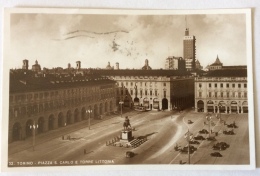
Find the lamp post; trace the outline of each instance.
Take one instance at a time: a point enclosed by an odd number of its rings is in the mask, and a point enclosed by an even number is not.
[[[184,117],[183,120],[183,121],[186,126],[188,129],[187,133],[185,133],[184,138],[186,138],[188,143],[188,164],[190,164],[190,140],[193,134],[189,131],[189,125],[184,121]]]
[[[186,133],[187,137],[188,147],[188,164],[190,164],[190,137],[192,136],[192,132],[191,134],[188,128],[188,132]]]
[[[121,106],[121,119],[122,117],[122,106],[124,103],[125,102],[121,101],[119,103]]]
[[[30,125],[30,129],[34,130],[33,131],[33,152],[35,149],[35,131],[37,127],[38,129],[38,123],[36,126],[35,121],[34,119],[33,124],[34,125]]]
[[[85,111],[87,112],[85,113],[89,113],[88,126],[90,131],[90,116],[92,112],[92,110],[90,109]]]

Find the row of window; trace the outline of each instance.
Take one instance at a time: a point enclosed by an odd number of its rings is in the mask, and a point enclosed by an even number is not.
[[[22,117],[25,115],[33,115],[38,113],[45,112],[61,108],[65,107],[70,106],[78,105],[82,103],[91,102],[99,100],[99,96],[88,96],[90,97],[86,97],[70,99],[58,101],[53,101],[44,103],[37,105],[36,104],[34,105],[24,106],[19,109],[18,107],[13,108],[15,109],[10,108],[9,111],[9,116],[12,117],[16,117],[20,116]]]
[[[128,82],[126,82],[125,85],[126,86],[130,85],[131,86],[137,86],[138,83]],[[144,86],[142,85],[147,86],[148,86],[148,83],[146,82],[145,81],[143,85],[143,82],[140,82],[140,86]],[[121,87],[124,87],[124,83],[122,81],[121,83]],[[155,87],[157,84],[157,82],[154,82]],[[154,83],[150,82],[150,86],[152,86],[152,84]],[[166,83],[163,83],[163,86],[166,86]]]
[[[227,97],[227,98],[231,97],[235,97],[242,98],[242,94],[243,96],[243,98],[247,98],[247,92],[244,92],[240,93],[242,92],[237,92],[237,95],[235,92],[229,93],[231,92],[226,92],[226,94],[222,93],[224,92],[217,93],[219,92],[208,92],[208,97]],[[202,97],[202,92],[199,92],[199,97]]]
[[[138,94],[138,91],[135,91],[136,96],[137,95],[142,95],[140,96],[145,95],[153,95],[158,96],[159,95],[157,90],[152,91],[151,89],[150,91],[146,90],[142,91],[144,90],[140,90]],[[130,90],[130,95],[133,96],[134,95],[134,91],[132,90]],[[127,95],[129,94],[128,90],[125,90],[125,94]],[[122,91],[121,89],[121,95],[123,95],[124,93],[123,89]],[[164,91],[164,95],[166,96],[166,91]]]
[[[236,88],[236,84],[235,83],[229,84],[231,83],[226,83],[225,86],[225,88],[231,88],[229,87]],[[213,87],[213,84],[215,88],[218,88],[218,84],[216,83],[208,83],[208,87],[210,88]],[[241,88],[243,86],[245,88],[247,88],[247,84],[246,83],[244,84],[239,83],[238,85],[237,83],[237,88]],[[224,84],[222,83],[219,84],[220,88],[224,88]],[[202,86],[201,82],[200,84],[199,82],[199,88],[203,87]]]
[[[34,99],[34,100],[46,98],[52,98],[60,96],[58,95],[65,97],[66,95],[70,96],[71,95],[78,95],[82,94],[82,93],[91,95],[96,93],[100,93],[98,91],[99,89],[92,88],[94,89],[86,88],[76,88],[78,89],[73,89],[56,91],[48,92],[36,93],[24,94],[13,96],[11,95],[9,98],[10,103],[13,103],[15,97],[15,102],[17,102],[22,101],[22,102],[27,100],[30,101]],[[112,94],[114,93],[114,89],[112,88],[108,88],[110,89],[101,89],[101,91],[100,92],[104,94]]]

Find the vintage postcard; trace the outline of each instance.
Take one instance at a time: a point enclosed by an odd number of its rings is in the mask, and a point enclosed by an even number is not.
[[[204,169],[255,169],[254,118],[252,62],[251,9],[215,10],[117,10],[93,9],[17,8],[6,8],[4,15],[3,97],[2,128],[2,169],[6,171],[32,170],[81,169],[116,169]]]

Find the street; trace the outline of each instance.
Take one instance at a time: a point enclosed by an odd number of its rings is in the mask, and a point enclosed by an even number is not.
[[[133,132],[133,137],[145,136],[148,140],[136,148],[130,147],[107,146],[106,143],[115,137],[120,136],[123,125],[124,119],[118,115],[93,124],[89,131],[87,121],[83,121],[77,124],[65,127],[62,129],[52,131],[40,136],[36,136],[36,142],[35,151],[32,150],[32,138],[9,144],[9,153],[8,160],[14,164],[11,166],[21,166],[22,162],[27,162],[35,166],[62,165],[76,165],[99,164],[188,164],[188,154],[173,150],[176,144],[181,147],[187,146],[188,143],[184,136],[188,129],[195,137],[200,129],[207,129],[209,132],[209,127],[205,113],[197,113],[190,109],[180,113],[176,111],[156,111],[140,112],[132,111],[123,114],[123,117],[128,116],[130,120],[131,126],[135,128]],[[191,155],[191,164],[249,164],[249,151],[248,114],[222,114],[221,118],[228,124],[235,122],[238,128],[233,129],[236,135],[227,135],[223,134],[223,130],[229,129],[212,114],[212,121],[214,124],[211,128],[214,133],[217,132],[216,141],[199,141],[201,144],[191,144],[198,149]],[[227,142],[231,146],[223,151],[219,151],[224,157],[211,157],[210,153],[215,152],[212,148],[215,142]],[[132,151],[136,155],[132,158],[125,158],[126,151]],[[194,123],[187,124],[189,119]],[[201,134],[206,138],[209,134]],[[71,139],[67,139],[68,134]],[[64,140],[61,139],[63,134]]]

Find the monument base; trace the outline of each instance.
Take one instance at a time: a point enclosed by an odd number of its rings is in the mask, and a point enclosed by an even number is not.
[[[131,130],[124,130],[122,131],[121,132],[121,140],[131,141],[133,139],[132,132]]]

